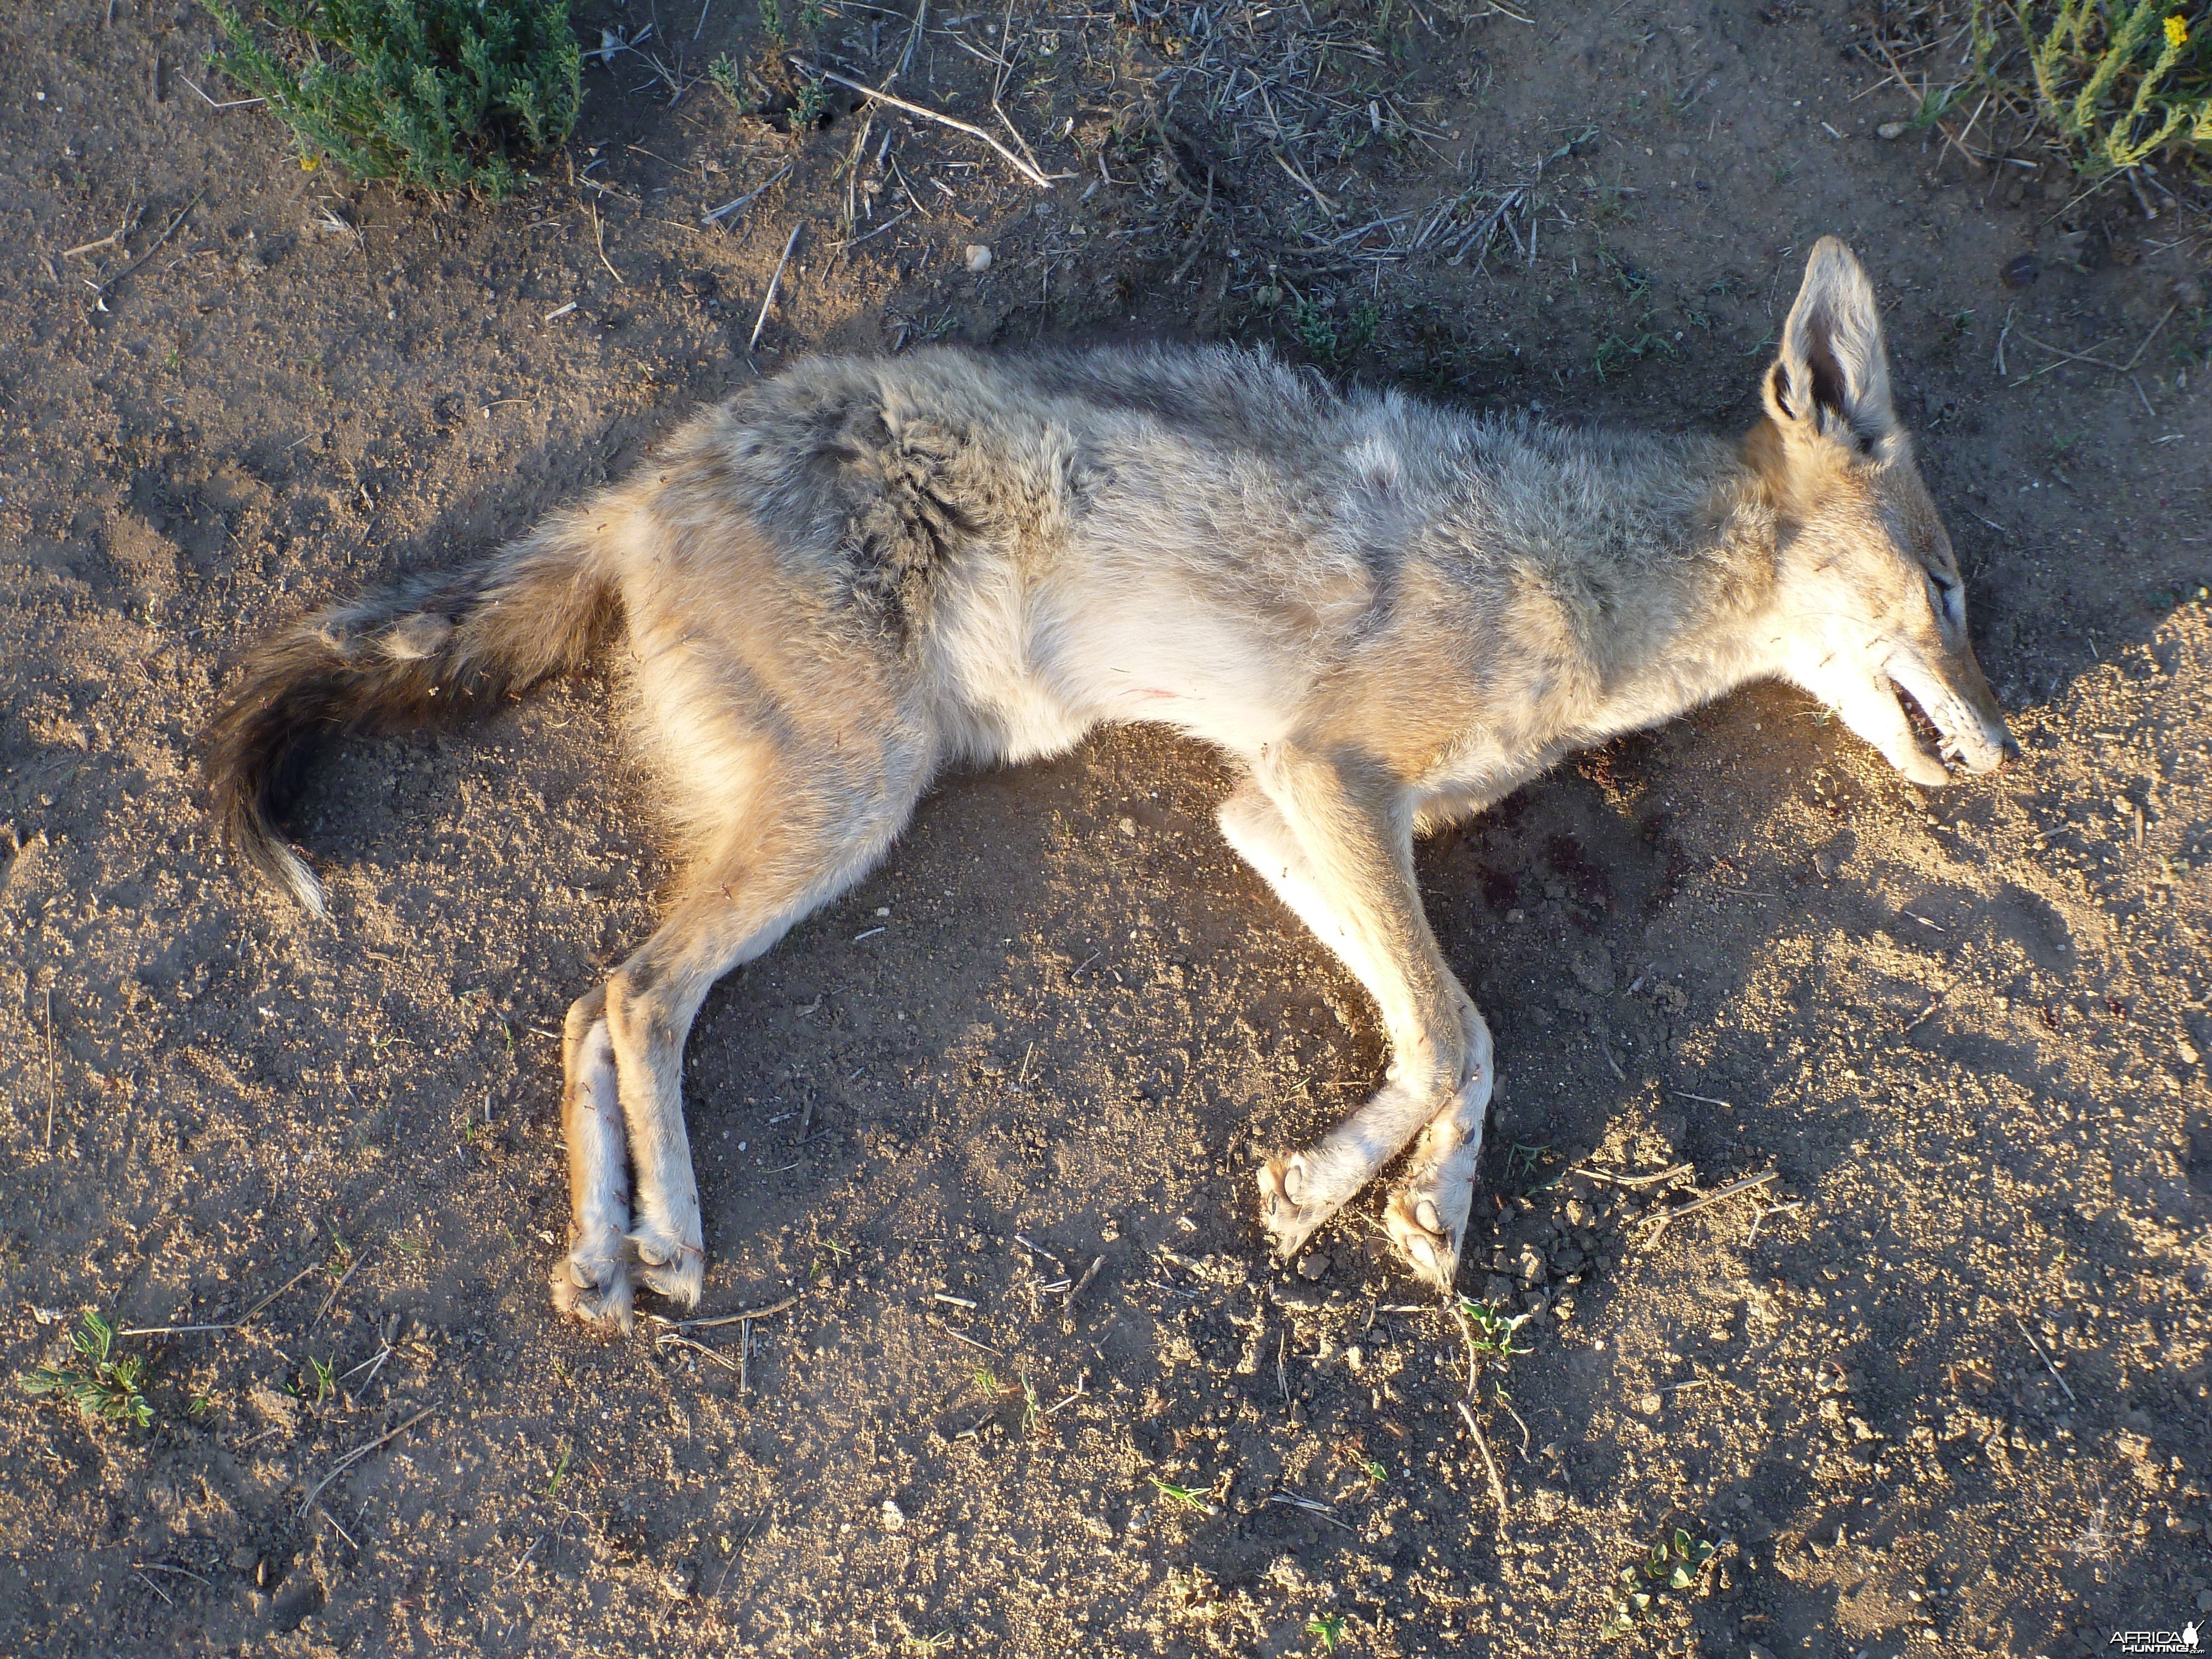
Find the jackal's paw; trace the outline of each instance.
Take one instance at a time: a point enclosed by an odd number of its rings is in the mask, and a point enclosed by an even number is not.
[[[1295,1255],[1316,1230],[1337,1213],[1346,1196],[1324,1192],[1304,1152],[1271,1157],[1256,1175],[1261,1197],[1261,1218],[1279,1258],[1286,1261]]]
[[[580,1245],[557,1264],[552,1276],[551,1290],[556,1310],[591,1323],[617,1326],[626,1333],[634,1328],[632,1269],[621,1255],[604,1249],[589,1250]]]
[[[1416,1275],[1441,1291],[1449,1293],[1455,1278],[1470,1211],[1473,1188],[1471,1180],[1432,1167],[1416,1170],[1394,1191],[1384,1212],[1385,1230]]]
[[[686,1307],[696,1306],[702,1292],[705,1258],[701,1246],[676,1239],[659,1229],[646,1224],[631,1232],[625,1240],[639,1280],[643,1285]]]

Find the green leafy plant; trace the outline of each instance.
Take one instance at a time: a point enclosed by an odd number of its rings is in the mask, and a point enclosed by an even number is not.
[[[1305,302],[1299,303],[1293,325],[1294,335],[1311,356],[1332,365],[1357,354],[1372,343],[1380,322],[1381,312],[1372,302],[1362,301],[1351,307],[1341,329],[1328,312]]]
[[[431,190],[477,189],[496,200],[518,184],[513,157],[558,146],[574,129],[580,98],[581,54],[569,21],[568,0],[264,0],[258,29],[230,4],[210,0],[210,9],[231,46],[222,66],[235,82],[262,98],[290,129],[307,168],[328,160],[356,179],[388,179]]]
[[[1534,1316],[1529,1312],[1510,1316],[1487,1304],[1462,1297],[1460,1305],[1467,1327],[1467,1342],[1472,1352],[1482,1358],[1494,1360],[1504,1365],[1513,1357],[1532,1352],[1529,1348],[1513,1346],[1513,1337]]]
[[[709,81],[730,102],[742,109],[747,106],[741,88],[741,68],[734,58],[726,52],[717,56],[709,64],[707,71]]]
[[[76,1355],[67,1367],[41,1366],[24,1379],[25,1389],[33,1395],[64,1398],[75,1404],[88,1421],[104,1421],[119,1426],[149,1427],[154,1410],[142,1394],[148,1373],[143,1359],[136,1355],[112,1358],[115,1330],[95,1313],[88,1311],[71,1339]]]
[[[1668,1600],[1668,1591],[1677,1596],[1692,1588],[1715,1554],[1717,1547],[1707,1540],[1693,1539],[1686,1530],[1678,1528],[1653,1544],[1643,1560],[1620,1571],[1613,1613],[1600,1631],[1601,1637],[1609,1639],[1629,1634],[1639,1626],[1660,1620],[1675,1603]]]
[[[1338,1652],[1344,1639],[1345,1615],[1333,1613],[1314,1616],[1306,1622],[1305,1633],[1318,1639],[1322,1653],[1332,1654]]]
[[[1971,15],[1978,77],[2002,92],[2016,90],[2008,77],[2014,54],[2024,50],[2030,84],[2021,88],[2038,115],[2057,130],[2090,173],[2130,170],[2164,151],[2192,154],[2212,146],[2212,27],[2199,15],[2193,27],[2178,0],[1973,0]]]
[[[1179,1486],[1148,1475],[1150,1482],[1172,1507],[1196,1511],[1209,1515],[1215,1512],[1205,1489]]]
[[[828,83],[820,77],[802,78],[796,93],[791,118],[791,128],[793,132],[802,132],[816,126],[829,106]]]

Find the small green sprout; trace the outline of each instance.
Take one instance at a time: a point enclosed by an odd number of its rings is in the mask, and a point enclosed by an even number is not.
[[[96,1313],[86,1311],[80,1328],[71,1334],[76,1356],[65,1369],[43,1365],[23,1379],[25,1389],[34,1396],[58,1396],[73,1402],[88,1421],[103,1421],[119,1426],[149,1427],[154,1412],[142,1393],[148,1370],[140,1356],[111,1358],[116,1330]]]

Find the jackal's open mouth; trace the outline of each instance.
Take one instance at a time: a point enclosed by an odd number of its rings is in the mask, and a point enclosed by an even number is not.
[[[1888,672],[1910,726],[1924,749],[1940,757],[1946,766],[1973,773],[1991,772],[2002,762],[2004,749],[1990,738],[1970,706],[1936,675],[1895,665]]]

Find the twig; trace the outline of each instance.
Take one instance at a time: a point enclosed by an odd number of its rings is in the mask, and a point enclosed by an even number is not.
[[[370,1252],[365,1249],[358,1255],[333,1286],[329,1295],[311,1322],[311,1328],[328,1314],[345,1285],[367,1259]]]
[[[714,223],[747,206],[766,191],[786,178],[793,169],[794,163],[787,163],[760,186],[726,204],[702,216],[701,223]]]
[[[2014,307],[2008,307],[1996,348],[1996,364],[2001,379],[2008,374],[2004,353],[2004,346],[2013,324]]]
[[[234,1324],[196,1324],[120,1329],[114,1334],[118,1337],[144,1337],[224,1332],[235,1328]]]
[[[249,106],[267,102],[264,97],[256,97],[219,102],[188,77],[178,73],[175,77],[196,93],[212,109],[219,111],[236,107]]]
[[[140,1563],[134,1565],[134,1571],[165,1572],[190,1578],[204,1585],[210,1585],[211,1581],[198,1573],[171,1565]]]
[[[2049,344],[2021,329],[2018,331],[2028,343],[2062,358],[2097,367],[2118,373],[2125,373],[2124,368],[2100,358],[2070,351]]]
[[[65,259],[84,254],[116,244],[126,234],[130,227],[125,226],[106,236],[78,245],[63,252],[59,257]]]
[[[1930,1018],[1940,1009],[1951,989],[1955,988],[1959,981],[1954,980],[1932,995],[1929,1002],[1921,1012],[1900,1029],[1900,1036],[1913,1030]]]
[[[276,1299],[295,1286],[320,1267],[320,1263],[312,1262],[285,1283],[255,1304],[234,1323],[237,1326],[244,1326]]]
[[[702,1354],[726,1370],[740,1371],[740,1393],[744,1392],[742,1366],[732,1364],[722,1354],[703,1344],[677,1334],[672,1331],[663,1331],[655,1339],[655,1346],[674,1346]]]
[[[2179,301],[2176,301],[2167,309],[2125,364],[2121,366],[2120,372],[2124,373],[2133,369],[2148,347],[2178,309]]]
[[[1269,1494],[1266,1502],[1295,1507],[1316,1516],[1328,1525],[1349,1532],[1356,1529],[1337,1517],[1332,1505],[1297,1494],[1284,1492]]]
[[[1062,1265],[1061,1258],[1048,1249],[1030,1240],[1018,1232],[1014,1237],[1016,1243],[1036,1255],[1042,1255],[1052,1262],[1057,1267]]]
[[[361,1546],[324,1507],[318,1511],[326,1522],[330,1523],[342,1539],[355,1550],[357,1555],[361,1553]]]
[[[624,285],[624,281],[612,265],[605,250],[602,224],[595,203],[586,202],[586,205],[593,224],[596,248],[603,265],[617,285]]]
[[[1697,1198],[1686,1204],[1655,1217],[1644,1218],[1655,1228],[1645,1243],[1655,1245],[1669,1223],[1716,1205],[1731,1197],[1769,1184],[1778,1179],[1779,1170],[1771,1170],[1761,1175],[1738,1181]]]
[[[194,198],[173,216],[146,251],[132,264],[94,285],[95,296],[102,298],[121,281],[143,266],[169,239],[186,217],[210,192],[204,186]]]
[[[1053,183],[1042,172],[1021,158],[985,129],[898,97],[883,90],[827,70],[815,69],[811,71],[828,80],[914,116],[930,120],[981,139],[1020,174],[1042,189],[1050,190]],[[809,68],[801,59],[793,59]]]
[[[1066,1300],[1071,1305],[1092,1282],[1103,1267],[1105,1258],[1102,1255],[1096,1257],[1080,1278],[1067,1293]]]
[[[56,1100],[56,1070],[51,989],[49,986],[44,992],[48,1094],[44,1139],[44,1150],[50,1152]]]
[[[2015,1314],[2015,1322],[2033,1350],[2045,1366],[2071,1403],[2078,1406],[2079,1402],[2073,1391],[2021,1318]]]
[[[794,222],[778,264],[773,275],[748,343],[748,353],[755,349],[777,294],[781,276],[788,263],[804,221]]]
[[[657,1315],[646,1316],[653,1322],[675,1329],[714,1328],[766,1317],[788,1310],[802,1298],[800,1293],[795,1293],[773,1304],[724,1316],[672,1321]]]
[[[169,1606],[174,1607],[173,1599],[140,1569],[134,1567],[133,1571],[137,1572],[143,1581]]]
[[[425,1408],[394,1428],[343,1456],[308,1494],[301,1507],[301,1514],[307,1515],[324,1491],[348,1468],[361,1459],[386,1444],[433,1413],[434,1408]]]
[[[957,1340],[986,1353],[998,1356],[998,1350],[973,1338],[968,1336],[949,1325],[945,1325],[939,1328]]]
[[[1729,1109],[1734,1109],[1731,1103],[1715,1097],[1707,1097],[1684,1091],[1673,1091],[1677,1097]]]
[[[1284,172],[1311,195],[1333,222],[1340,219],[1340,212],[1317,186],[1278,149],[1269,153]]]
[[[1498,1530],[1501,1539],[1504,1536],[1507,1511],[1507,1499],[1499,1472],[1475,1418],[1465,1401],[1455,1402],[1475,1442],[1484,1463],[1492,1495],[1498,1510]]]
[[[1682,1175],[1694,1173],[1694,1164],[1685,1162],[1657,1173],[1640,1176],[1620,1176],[1584,1166],[1577,1166],[1566,1171],[1567,1175],[1579,1175],[1607,1184],[1632,1188],[1638,1188],[1659,1184]]]

